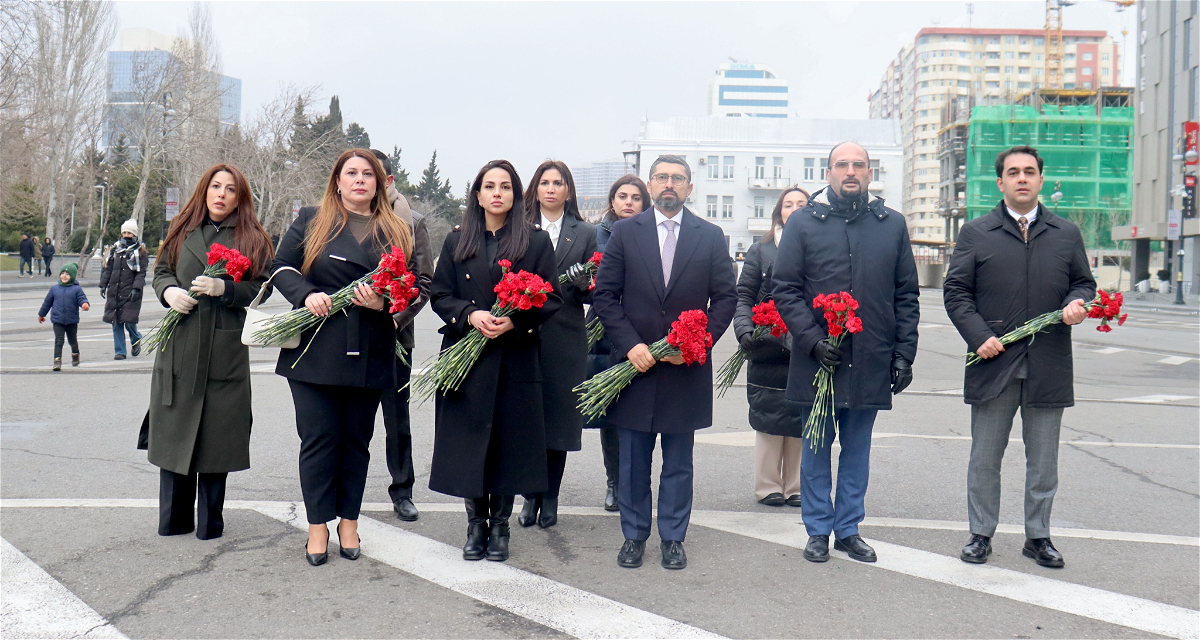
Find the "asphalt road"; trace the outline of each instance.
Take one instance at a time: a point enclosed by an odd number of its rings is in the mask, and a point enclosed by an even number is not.
[[[511,561],[503,564],[459,560],[465,525],[461,501],[428,491],[433,404],[412,409],[419,522],[402,524],[389,509],[382,420],[377,421],[362,529],[364,559],[349,563],[333,554],[327,567],[306,565],[293,409],[285,381],[274,374],[274,350],[252,351],[255,416],[251,470],[230,475],[225,537],[211,541],[156,535],[157,471],[133,445],[149,397],[150,357],[113,362],[111,327],[101,322],[99,292],[88,287],[94,306],[80,325],[84,365],[51,373],[52,331],[34,319],[45,290],[0,291],[0,534],[3,538],[3,637],[609,637],[1014,637],[1019,638],[1200,636],[1200,320],[1193,308],[1131,308],[1130,322],[1109,334],[1095,333],[1093,320],[1074,332],[1077,405],[1065,413],[1053,526],[1055,544],[1066,557],[1065,569],[1046,569],[1021,556],[1023,457],[1017,428],[1005,462],[1001,524],[990,563],[972,567],[956,559],[966,537],[965,488],[970,413],[961,396],[963,343],[945,317],[939,291],[923,290],[920,351],[913,384],[876,423],[864,535],[879,551],[880,563],[865,566],[837,553],[823,566],[803,561],[801,510],[757,505],[752,492],[753,439],[741,385],[716,402],[715,426],[698,433],[695,457],[695,513],[687,541],[688,570],[673,573],[660,569],[653,537],[641,570],[619,569],[614,559],[622,540],[617,518],[600,510],[605,482],[597,435],[585,433],[583,451],[569,455],[559,525],[548,530],[513,528]],[[418,317],[418,364],[434,353],[438,321],[428,310]],[[163,315],[151,299],[143,309],[143,332]],[[728,337],[717,344],[715,360],[722,363],[736,346]]]

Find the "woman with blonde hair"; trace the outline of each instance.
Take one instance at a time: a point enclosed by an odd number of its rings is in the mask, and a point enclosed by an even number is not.
[[[332,294],[377,268],[382,254],[397,246],[407,255],[410,269],[414,270],[411,229],[392,210],[383,184],[387,177],[377,158],[368,149],[354,149],[343,152],[333,167],[320,206],[302,208],[281,242],[275,264],[274,285],[297,308],[304,306],[316,316],[327,316],[325,323],[303,332],[298,348],[281,350],[276,373],[288,379],[295,407],[297,430],[300,437],[299,471],[309,528],[306,558],[314,567],[326,563],[329,538],[328,521],[338,518],[340,556],[354,561],[361,555],[357,526],[369,462],[369,445],[382,392],[394,390],[395,326],[384,299],[365,283],[356,288],[351,308],[331,316]]]

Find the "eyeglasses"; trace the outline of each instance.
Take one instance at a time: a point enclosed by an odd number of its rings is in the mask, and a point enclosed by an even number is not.
[[[651,176],[653,181],[658,184],[666,184],[669,179],[673,186],[680,187],[685,185],[689,182],[687,176],[679,174],[670,175],[665,173],[659,173]]]
[[[852,166],[857,170],[863,170],[867,168],[867,162],[863,161],[846,161],[838,161],[833,164],[833,167],[838,170],[843,171]]]

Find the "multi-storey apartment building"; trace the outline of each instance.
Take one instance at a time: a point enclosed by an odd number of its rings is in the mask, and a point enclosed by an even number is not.
[[[1045,31],[1038,29],[926,28],[919,31],[912,45],[905,44],[884,72],[878,89],[869,96],[870,118],[897,118],[900,123],[904,152],[901,205],[909,221],[910,235],[917,240],[945,241],[948,230],[943,211],[964,210],[951,176],[943,180],[942,169],[948,158],[942,147],[945,142],[953,146],[954,135],[944,136],[962,112],[960,108],[945,108],[952,103],[993,104],[1013,103],[1045,83]],[[1119,54],[1116,42],[1104,31],[1063,31],[1064,89],[1091,89],[1119,85]]]

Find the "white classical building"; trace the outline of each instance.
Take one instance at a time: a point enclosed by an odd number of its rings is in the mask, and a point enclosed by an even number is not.
[[[770,229],[772,211],[782,191],[794,183],[811,193],[826,185],[827,154],[835,144],[846,141],[858,142],[869,151],[873,175],[869,190],[884,199],[891,207],[901,211],[900,198],[903,149],[898,120],[860,119],[742,118],[712,116],[708,117],[674,117],[662,122],[644,122],[628,156],[634,159],[637,174],[645,180],[651,164],[660,154],[684,155],[692,169],[694,189],[686,204],[690,210],[723,228],[731,256],[744,252]]]

